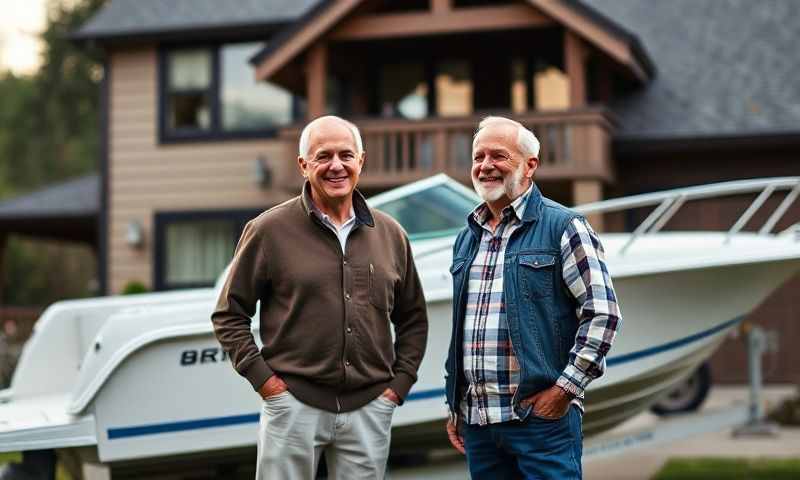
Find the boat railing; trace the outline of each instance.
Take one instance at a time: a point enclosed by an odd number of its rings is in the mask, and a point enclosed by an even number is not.
[[[624,244],[619,253],[624,254],[638,238],[659,232],[687,201],[760,192],[743,212],[727,232],[724,242],[729,243],[734,235],[741,231],[755,214],[774,193],[788,190],[789,192],[759,230],[758,234],[764,236],[770,234],[777,223],[800,195],[800,177],[777,177],[773,178],[733,181],[692,187],[687,187],[602,201],[576,206],[575,210],[583,214],[599,214],[629,210],[638,208],[655,206],[654,210],[634,229],[628,241]]]

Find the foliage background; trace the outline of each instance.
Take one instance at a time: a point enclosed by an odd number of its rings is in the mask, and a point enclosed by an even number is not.
[[[8,71],[0,72],[0,201],[58,182],[97,171],[98,167],[100,138],[99,120],[100,86],[103,77],[102,52],[90,46],[77,46],[67,36],[87,20],[105,0],[75,0],[68,2],[49,0],[47,6],[47,24],[41,35],[44,44],[41,68],[32,75],[16,76]],[[41,240],[12,235],[8,239],[3,261],[3,287],[1,303],[16,305],[46,305],[58,299],[87,296],[97,293],[96,262],[94,254],[89,246]]]

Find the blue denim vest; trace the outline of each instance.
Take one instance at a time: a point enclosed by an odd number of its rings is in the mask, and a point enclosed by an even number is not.
[[[535,184],[524,211],[521,225],[510,237],[505,253],[503,279],[506,316],[513,349],[520,366],[520,385],[513,398],[513,405],[521,419],[529,413],[519,407],[519,401],[553,385],[567,365],[569,353],[574,344],[578,326],[575,301],[562,280],[561,239],[568,223],[581,215],[542,196]],[[482,230],[470,214],[465,228],[458,235],[453,248],[453,262],[450,269],[453,280],[453,326],[448,356],[446,363],[446,396],[448,405],[452,413],[458,412],[461,399],[466,386],[463,374],[463,347],[464,316],[469,269],[478,251]]]

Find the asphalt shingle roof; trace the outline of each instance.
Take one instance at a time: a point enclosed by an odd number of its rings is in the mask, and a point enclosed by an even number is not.
[[[689,137],[794,133],[800,130],[800,59],[797,53],[797,40],[800,36],[800,0],[774,0],[758,2],[750,0],[568,0],[573,3],[582,2],[638,38],[655,64],[657,74],[649,84],[614,101],[611,106],[621,122],[617,137],[629,139],[663,139]],[[113,0],[77,33],[77,37],[97,39],[230,26],[283,23],[297,20],[320,0],[152,0]]]
[[[99,201],[100,179],[99,174],[91,174],[51,186],[45,187],[34,192],[10,199],[0,203],[0,220],[29,219],[43,217],[90,217],[99,214]]]
[[[757,2],[750,0],[581,0],[637,35],[656,64],[658,73],[651,83],[611,104],[623,124],[617,136],[625,138],[664,138],[791,133],[800,131],[800,57],[797,53],[800,34],[800,2],[793,0],[774,0]]]
[[[127,36],[140,36],[167,32],[172,33],[202,29],[209,29],[240,26],[283,23],[292,21],[301,15],[312,6],[317,4],[320,0],[112,0],[73,35],[75,39],[87,38],[100,39]]]

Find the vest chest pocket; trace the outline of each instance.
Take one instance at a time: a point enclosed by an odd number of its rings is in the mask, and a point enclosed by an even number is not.
[[[370,263],[368,267],[369,269],[369,287],[370,303],[377,308],[390,313],[393,309],[394,301],[395,283],[400,280],[398,275],[387,271],[383,268]]]
[[[523,292],[526,297],[533,298],[542,298],[552,296],[556,272],[556,255],[552,254],[520,254],[518,257],[519,268],[518,269],[518,277],[523,288]]]

